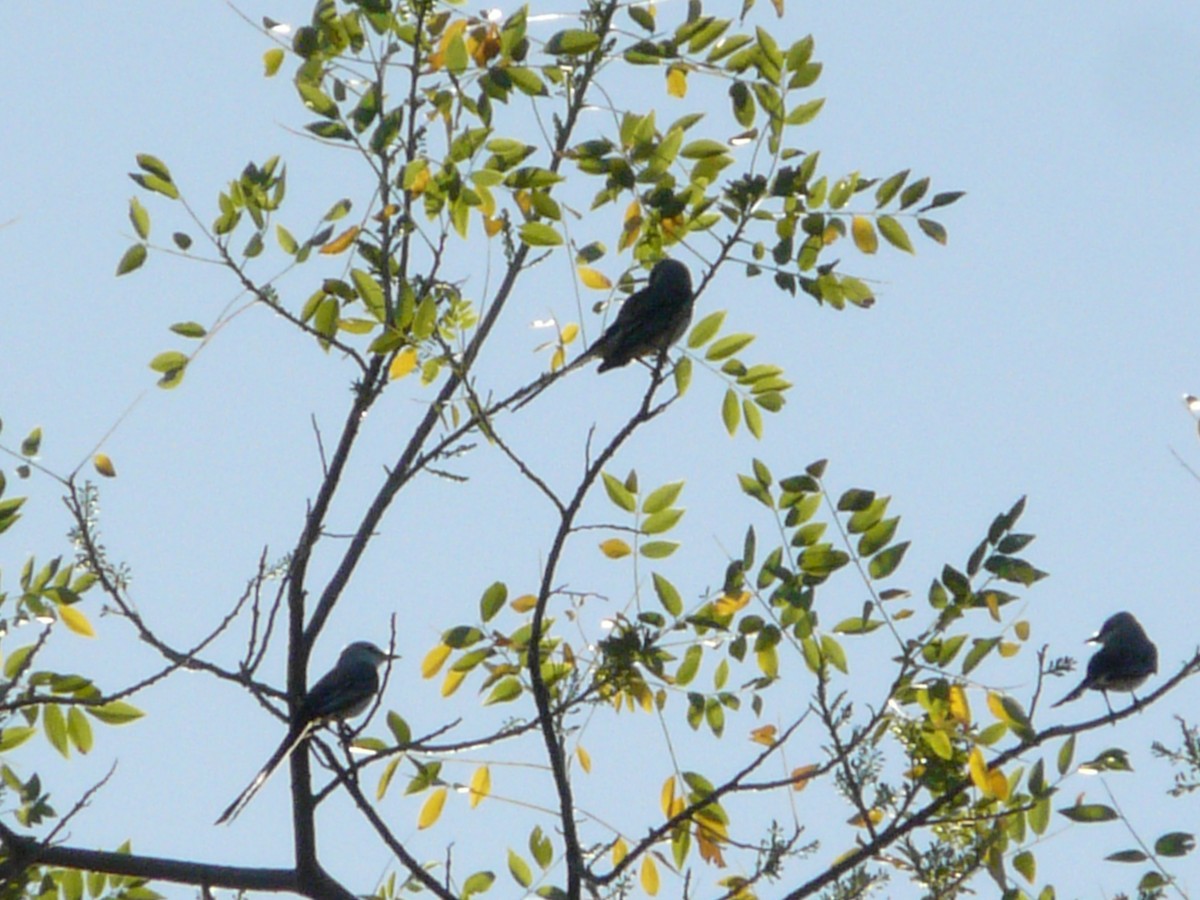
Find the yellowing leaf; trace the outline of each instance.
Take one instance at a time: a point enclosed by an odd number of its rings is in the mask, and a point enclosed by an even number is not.
[[[440,643],[432,648],[422,661],[421,668],[422,676],[427,679],[432,678],[440,669],[451,652],[451,648],[447,644]]]
[[[989,771],[988,780],[989,788],[988,793],[1002,801],[1007,801],[1009,797],[1009,785],[1007,779],[999,769],[993,769]]]
[[[640,881],[643,889],[648,894],[652,896],[657,894],[660,887],[660,882],[656,864],[652,855],[647,855],[644,859],[641,867],[640,876]]]
[[[959,725],[969,726],[971,722],[970,709],[965,692],[960,685],[951,685],[949,692],[949,709],[950,715]]]
[[[430,795],[422,806],[418,818],[418,829],[425,829],[433,825],[439,818],[444,806],[448,790],[444,787],[439,787]]]
[[[478,768],[473,774],[469,784],[469,804],[471,808],[477,807],[484,798],[490,795],[491,784],[489,767],[485,765]]]
[[[530,611],[536,606],[537,598],[531,594],[526,594],[518,597],[511,601],[510,606],[513,610],[519,613],[524,613]]]
[[[767,725],[756,729],[751,732],[751,740],[756,743],[769,746],[774,743],[777,731],[776,727],[772,725]]]
[[[116,472],[115,467],[108,455],[102,453],[98,453],[94,456],[93,465],[97,472],[103,476],[111,478],[116,477]]]
[[[818,768],[816,765],[810,764],[794,769],[791,774],[792,782],[792,787],[795,792],[802,791],[808,784],[811,779],[817,774]]]
[[[1015,633],[1021,641],[1027,641],[1030,635],[1031,627],[1027,620],[1020,620],[1015,623],[1014,628]]]
[[[80,610],[72,606],[59,605],[57,609],[59,617],[66,627],[79,635],[87,637],[95,637],[95,632],[89,620]]]
[[[607,557],[611,559],[618,559],[630,554],[632,551],[629,545],[623,540],[617,538],[613,538],[602,542],[599,546],[602,553]]]
[[[352,226],[320,249],[319,253],[325,255],[334,255],[342,253],[352,245],[360,230],[358,226]]]
[[[628,852],[628,848],[623,838],[618,837],[613,846],[611,851],[612,859],[613,866],[619,865],[626,856]]]
[[[612,285],[611,281],[603,274],[597,270],[586,266],[578,266],[577,273],[584,286],[596,290],[606,290],[611,289]]]
[[[1002,658],[1010,658],[1018,654],[1020,649],[1020,645],[1012,642],[1002,641],[998,646],[998,652]]]
[[[719,844],[713,840],[711,835],[706,829],[700,828],[696,831],[697,844],[702,859],[715,866],[723,868],[725,863]]]
[[[416,347],[407,347],[396,354],[389,367],[388,374],[389,381],[395,381],[403,378],[416,369],[418,360]]]
[[[668,818],[671,816],[675,798],[675,789],[676,781],[674,776],[669,776],[664,782],[660,792],[660,805],[663,811],[664,816]]]
[[[873,808],[867,812],[872,825],[877,825],[883,821],[884,816],[883,811],[877,808]],[[861,815],[854,815],[851,819],[847,820],[850,825],[857,827],[865,827],[865,821]]]
[[[687,92],[687,75],[685,67],[674,65],[668,68],[667,77],[667,91],[670,97],[683,98]]]
[[[972,781],[977,789],[987,796],[992,796],[987,767],[981,751],[978,747],[974,747],[969,754],[969,770]]]
[[[281,66],[285,55],[283,49],[277,47],[266,51],[263,55],[264,69],[264,76],[269,77],[274,76]]]
[[[441,690],[441,696],[447,697],[453,694],[459,687],[466,676],[467,672],[451,669],[447,674],[444,680]]]
[[[751,596],[749,592],[745,591],[735,596],[725,595],[718,599],[714,605],[714,610],[717,615],[722,616],[730,615],[744,608],[749,602]]]
[[[878,237],[871,222],[867,217],[860,215],[855,215],[852,219],[851,229],[854,242],[857,248],[865,254],[875,254],[878,249]]]
[[[581,767],[585,773],[591,773],[591,762],[590,755],[582,745],[577,745],[575,752]]]

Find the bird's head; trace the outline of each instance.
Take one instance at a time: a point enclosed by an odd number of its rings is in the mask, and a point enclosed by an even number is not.
[[[684,264],[676,260],[665,258],[655,264],[650,273],[648,283],[650,288],[658,288],[685,293],[690,297],[692,293],[692,286],[690,272]]]
[[[1088,639],[1088,643],[1107,645],[1110,640],[1120,639],[1124,636],[1141,631],[1141,627],[1134,616],[1125,610],[1110,616],[1103,624],[1098,633]]]
[[[387,653],[374,644],[368,641],[358,641],[349,645],[342,651],[339,662],[365,662],[377,667],[389,660],[399,659],[399,655]]]

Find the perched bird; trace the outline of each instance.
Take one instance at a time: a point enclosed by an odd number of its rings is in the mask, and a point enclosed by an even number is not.
[[[633,359],[652,354],[662,354],[681,337],[691,321],[694,299],[690,274],[685,265],[673,259],[663,259],[656,263],[651,271],[647,286],[624,301],[615,320],[589,348],[580,360],[596,357],[601,359],[599,372],[626,365]]]
[[[1101,690],[1111,716],[1113,711],[1106,695],[1109,690],[1132,692],[1157,671],[1157,649],[1134,616],[1128,612],[1119,612],[1108,618],[1098,633],[1087,641],[1102,645],[1088,662],[1086,676],[1078,686],[1053,706],[1057,707],[1077,699],[1088,689]]]
[[[365,710],[379,690],[378,667],[395,656],[386,653],[370,642],[361,641],[350,644],[343,650],[335,666],[312,687],[301,701],[288,734],[250,783],[217,819],[215,824],[230,822],[239,814],[283,761],[317,728],[332,721],[341,721],[359,714]]]

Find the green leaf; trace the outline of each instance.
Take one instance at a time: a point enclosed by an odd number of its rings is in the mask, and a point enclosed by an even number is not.
[[[42,430],[40,426],[31,430],[21,443],[21,455],[27,457],[36,457],[39,451],[42,438]]]
[[[731,389],[727,389],[723,399],[722,408],[722,417],[726,430],[731,436],[735,434],[740,423],[741,409],[736,393]]]
[[[1060,775],[1066,775],[1070,769],[1072,763],[1075,745],[1075,735],[1070,735],[1060,748],[1057,757],[1057,770]]]
[[[1096,823],[1112,821],[1118,818],[1117,812],[1105,804],[1084,804],[1078,803],[1071,807],[1058,809],[1058,812],[1072,821],[1079,823]]]
[[[1024,877],[1026,881],[1032,884],[1036,878],[1036,861],[1032,852],[1026,850],[1017,854],[1013,859],[1013,867]]]
[[[1143,862],[1150,858],[1140,850],[1132,849],[1111,853],[1104,857],[1106,861],[1122,862],[1127,863],[1138,863]]]
[[[508,867],[511,875],[518,884],[524,888],[528,888],[532,882],[532,872],[528,864],[514,850],[508,849]]]
[[[1157,855],[1169,857],[1181,857],[1195,849],[1196,841],[1194,834],[1185,832],[1170,832],[1156,839],[1154,849]]]
[[[705,358],[710,361],[717,361],[728,358],[742,349],[755,340],[755,335],[746,333],[739,333],[726,336],[715,342],[705,353]]]
[[[507,587],[503,582],[495,581],[484,591],[480,602],[481,618],[484,623],[489,622],[503,607],[507,599]]]
[[[868,569],[871,578],[878,580],[886,577],[892,574],[901,562],[910,542],[906,541],[894,545],[882,551],[870,560]]]
[[[685,512],[682,508],[669,508],[654,514],[643,520],[640,529],[643,534],[650,535],[664,533],[674,527]]]
[[[742,405],[742,413],[748,429],[753,436],[757,439],[761,439],[763,432],[763,420],[757,404],[750,400],[743,400]]]
[[[876,207],[881,208],[887,204],[893,198],[903,185],[911,170],[907,169],[893,175],[880,184],[876,191]]]
[[[490,871],[481,871],[474,873],[463,882],[462,893],[462,897],[466,900],[474,895],[484,893],[489,890],[495,880],[495,875]]]
[[[334,100],[313,83],[301,79],[296,81],[297,90],[306,107],[318,115],[332,119],[338,116],[338,108]]]
[[[698,645],[690,645],[685,653],[683,661],[676,672],[675,681],[677,686],[685,686],[693,681],[698,671],[702,657],[702,647]]]
[[[277,47],[268,50],[263,54],[264,72],[264,77],[271,77],[275,75],[281,66],[285,56],[283,49]]]
[[[847,662],[843,648],[835,639],[828,635],[821,635],[820,644],[822,655],[827,661],[844,674],[848,674]]]
[[[120,260],[116,272],[116,276],[121,276],[137,269],[142,266],[147,257],[147,249],[144,244],[138,243],[129,247]]]
[[[637,506],[635,497],[625,486],[622,482],[606,472],[602,472],[602,481],[609,498],[618,508],[631,513],[635,512]]]
[[[464,649],[482,641],[485,635],[480,629],[466,625],[452,627],[444,632],[441,639],[444,644],[454,649]]]
[[[555,55],[579,55],[591,52],[600,45],[600,37],[598,33],[577,29],[569,29],[557,33],[550,38],[545,47],[546,52]]]
[[[521,225],[519,232],[520,239],[527,245],[536,247],[551,246],[557,246],[563,244],[563,237],[552,227],[542,222],[528,222]]]
[[[149,239],[150,229],[150,219],[149,214],[136,197],[131,197],[129,204],[130,207],[129,212],[130,219],[138,236],[144,240]]]
[[[170,326],[170,330],[175,333],[186,338],[198,339],[204,337],[207,333],[206,329],[198,323],[192,321],[175,323]]]
[[[696,349],[705,344],[714,337],[722,324],[726,314],[725,310],[719,310],[706,316],[691,329],[686,342],[689,349]]]
[[[642,556],[649,559],[660,559],[665,558],[673,554],[680,545],[678,542],[668,541],[652,541],[641,544],[639,551]]]
[[[0,752],[7,752],[12,750],[24,743],[36,733],[37,729],[33,727],[23,726],[15,726],[0,729]]]
[[[64,757],[69,757],[69,747],[66,720],[61,707],[54,704],[44,704],[42,708],[43,729],[49,742]]]
[[[545,871],[553,861],[553,845],[549,837],[544,834],[540,826],[536,826],[530,834],[528,844],[531,854],[539,866]]]
[[[683,606],[681,597],[678,591],[670,581],[658,573],[654,573],[652,577],[655,591],[660,603],[667,612],[674,617],[678,617],[682,612]]]
[[[710,139],[701,139],[689,143],[681,148],[679,154],[682,158],[695,160],[718,156],[728,152],[729,148],[726,144]]]
[[[172,181],[171,175],[165,163],[153,155],[142,153],[135,156],[137,164],[146,172],[163,180],[168,182]]]
[[[819,98],[808,102],[798,105],[786,116],[785,120],[786,124],[794,126],[806,124],[814,119],[822,109],[825,102],[825,98]]]
[[[99,706],[87,706],[86,711],[92,716],[109,725],[119,725],[126,724],[142,717],[144,713],[139,709],[123,701],[113,701]]]
[[[519,680],[513,676],[509,676],[500,680],[494,687],[484,702],[486,706],[497,703],[511,702],[521,696],[523,689]]]
[[[642,510],[644,514],[653,515],[671,506],[678,498],[685,483],[683,480],[665,484],[651,492],[644,500],[642,504]]]
[[[93,736],[90,724],[82,711],[76,706],[70,706],[67,715],[67,733],[71,742],[81,753],[86,754],[93,748]]]

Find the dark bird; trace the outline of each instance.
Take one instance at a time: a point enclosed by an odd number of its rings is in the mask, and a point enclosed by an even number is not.
[[[656,263],[650,273],[647,286],[624,301],[615,320],[585,353],[581,359],[600,357],[599,372],[627,365],[633,359],[652,354],[663,354],[683,335],[691,320],[694,302],[690,273],[684,264],[672,259],[663,259]]]
[[[1078,686],[1053,706],[1057,707],[1077,699],[1088,689],[1102,691],[1110,716],[1113,712],[1106,693],[1111,690],[1132,692],[1157,671],[1157,649],[1134,616],[1128,612],[1119,612],[1108,618],[1098,633],[1087,641],[1102,645],[1088,662],[1086,676]]]
[[[250,783],[224,811],[214,824],[230,822],[240,813],[283,761],[317,728],[330,722],[348,719],[364,711],[379,691],[378,667],[395,656],[386,653],[370,642],[360,641],[351,644],[343,650],[335,666],[312,687],[301,701],[289,732],[272,755]]]

